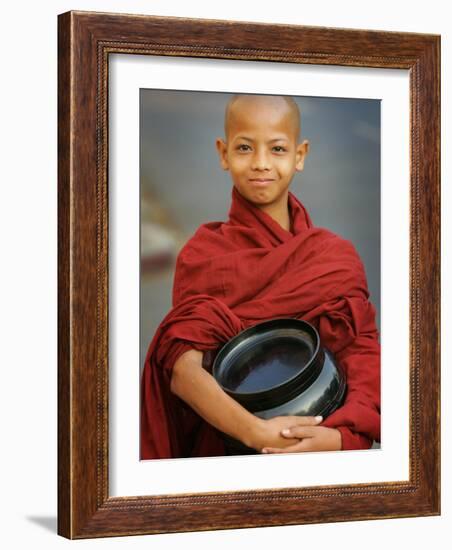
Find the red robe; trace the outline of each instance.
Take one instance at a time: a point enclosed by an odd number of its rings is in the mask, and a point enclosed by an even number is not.
[[[373,440],[380,441],[380,348],[375,320],[375,307],[370,303],[364,267],[353,244],[326,229],[314,227],[306,210],[295,196],[289,192],[289,208],[292,226],[288,232],[269,216],[247,201],[233,187],[232,202],[228,222],[213,222],[202,225],[182,249],[177,260],[173,290],[173,307],[160,325],[149,347],[141,381],[141,459],[195,456],[216,456],[224,454],[224,445],[217,431],[170,391],[171,371],[178,357],[191,348],[205,353],[219,348],[240,331],[259,322],[278,317],[302,318],[314,325],[319,332],[322,344],[332,352],[345,372],[347,380],[347,391],[344,404],[320,425],[340,429],[343,449],[365,449],[370,447]]]

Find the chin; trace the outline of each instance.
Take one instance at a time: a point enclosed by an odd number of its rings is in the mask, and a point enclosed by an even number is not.
[[[247,200],[253,204],[257,206],[264,206],[274,203],[275,197],[270,194],[267,190],[261,190],[255,191],[247,189],[243,190],[244,189],[237,188],[238,192]]]
[[[266,204],[271,202],[275,199],[265,188],[260,190],[247,190],[247,192],[242,194],[251,201]]]

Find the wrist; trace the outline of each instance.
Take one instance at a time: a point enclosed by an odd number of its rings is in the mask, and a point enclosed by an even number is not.
[[[250,420],[247,424],[245,429],[243,433],[242,441],[245,445],[258,451],[260,451],[264,445],[265,420],[262,419],[250,413],[251,415]]]
[[[340,429],[336,428],[331,428],[334,430],[337,444],[337,450],[342,450],[343,448],[342,437],[342,433]]]

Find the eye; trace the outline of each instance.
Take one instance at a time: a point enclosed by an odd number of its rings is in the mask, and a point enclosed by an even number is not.
[[[287,149],[285,147],[278,145],[273,147],[272,150],[277,153],[282,153],[287,152]]]
[[[251,150],[251,147],[247,144],[239,144],[236,149],[239,151],[246,152]]]

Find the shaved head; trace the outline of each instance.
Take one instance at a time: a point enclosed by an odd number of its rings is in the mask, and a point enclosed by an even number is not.
[[[227,104],[225,115],[225,138],[216,138],[216,146],[222,168],[229,171],[234,185],[239,194],[258,208],[266,212],[286,229],[290,228],[290,214],[288,205],[289,187],[295,173],[303,171],[305,158],[309,150],[309,143],[306,139],[300,142],[300,114],[296,103],[293,98],[284,96],[256,95],[234,95]]]
[[[254,95],[238,94],[231,97],[226,106],[225,113],[224,128],[226,141],[228,138],[229,132],[231,127],[240,115],[242,110],[259,109],[259,105],[267,107],[283,116],[286,115],[290,120],[294,133],[297,143],[300,136],[301,118],[298,106],[293,97],[287,96]]]

